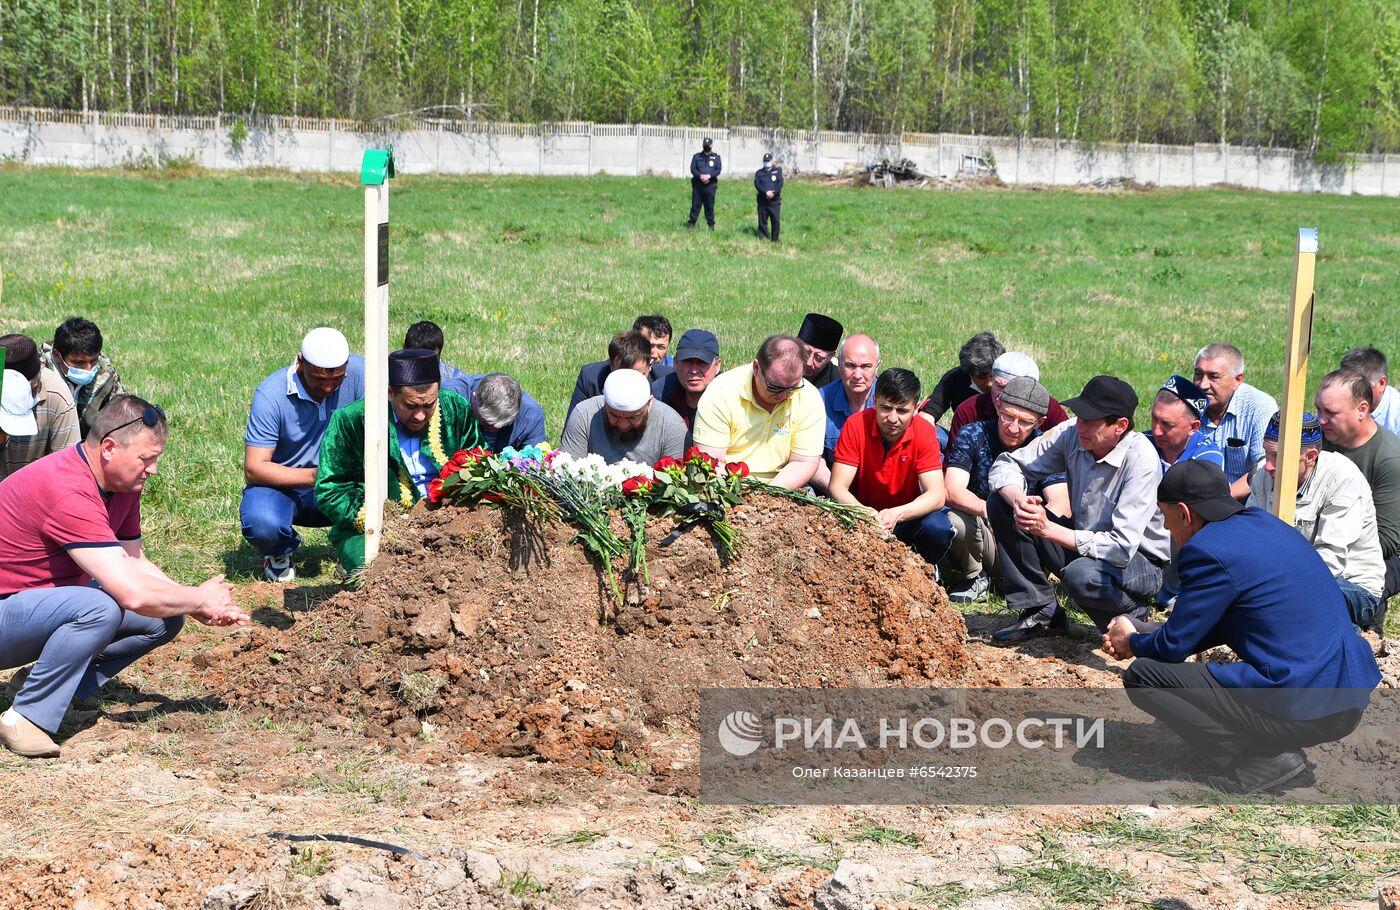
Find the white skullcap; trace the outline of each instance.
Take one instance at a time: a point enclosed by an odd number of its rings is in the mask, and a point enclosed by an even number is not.
[[[318,368],[333,369],[347,364],[349,355],[349,345],[344,335],[338,330],[328,327],[318,327],[307,333],[303,340],[301,348],[301,356],[304,361]]]
[[[603,393],[605,404],[610,409],[624,413],[631,413],[641,410],[652,397],[649,383],[643,373],[630,369],[612,370],[604,382]]]
[[[22,374],[15,370],[5,369],[0,383],[3,387],[0,391],[0,430],[11,436],[33,436],[38,432],[37,423],[34,413],[35,399],[31,392],[30,381]]]
[[[997,357],[993,364],[993,373],[1005,379],[1012,379],[1018,377],[1026,377],[1039,381],[1040,376],[1038,367],[1034,359],[1022,352],[1012,352],[1008,351]]]

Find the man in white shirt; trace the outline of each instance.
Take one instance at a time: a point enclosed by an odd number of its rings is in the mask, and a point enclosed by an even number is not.
[[[1388,385],[1388,363],[1384,354],[1373,347],[1355,347],[1341,358],[1340,369],[1361,373],[1372,388],[1371,415],[1378,425],[1400,436],[1400,392]]]
[[[1385,566],[1378,534],[1376,513],[1370,487],[1360,470],[1341,453],[1320,451],[1323,435],[1317,415],[1304,413],[1294,525],[1307,538],[1338,582],[1354,624],[1363,630],[1383,623],[1382,594],[1385,578]],[[1271,511],[1274,501],[1280,418],[1276,412],[1264,435],[1265,467],[1254,475],[1248,505]]]

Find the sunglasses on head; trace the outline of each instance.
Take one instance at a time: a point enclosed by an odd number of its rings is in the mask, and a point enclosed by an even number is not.
[[[110,430],[105,436],[109,437],[140,420],[147,428],[154,429],[165,417],[165,413],[159,405],[147,404],[140,415]]]

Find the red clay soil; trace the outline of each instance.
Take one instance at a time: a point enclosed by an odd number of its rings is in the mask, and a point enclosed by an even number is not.
[[[659,760],[663,753],[695,755],[701,687],[906,686],[970,684],[965,625],[920,557],[870,525],[847,529],[818,509],[753,493],[730,517],[747,541],[735,562],[723,566],[707,531],[694,528],[668,541],[674,522],[654,519],[648,529],[649,586],[630,585],[618,608],[599,568],[572,539],[570,526],[526,524],[513,513],[456,507],[427,511],[421,506],[403,520],[357,590],[339,594],[285,629],[258,627],[249,637],[198,656],[208,686],[237,703],[363,731],[371,737],[406,742],[426,730],[464,750],[540,758],[569,765],[646,762],[662,790],[693,787],[693,767],[668,784],[672,763]]]

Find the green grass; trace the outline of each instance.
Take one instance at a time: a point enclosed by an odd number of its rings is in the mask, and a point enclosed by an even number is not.
[[[1213,191],[1106,194],[1027,191],[915,192],[792,184],[787,195],[782,246],[759,243],[752,235],[752,196],[739,184],[721,188],[717,233],[682,229],[689,197],[684,181],[655,178],[400,178],[392,189],[391,341],[416,319],[433,318],[447,330],[447,360],[469,371],[506,369],[543,402],[555,437],[579,364],[603,357],[608,338],[642,312],[666,313],[679,331],[698,325],[718,332],[728,366],[743,364],[765,334],[794,330],[807,310],[824,310],[881,342],[883,364],[912,367],[928,384],[955,362],[958,345],[977,330],[992,328],[1010,347],[1034,354],[1050,391],[1065,398],[1096,372],[1117,372],[1146,395],[1171,372],[1187,372],[1200,345],[1223,337],[1244,348],[1250,381],[1276,395],[1282,384],[1283,331],[1297,226],[1319,226],[1321,239],[1312,377],[1316,380],[1353,344],[1400,338],[1400,237],[1394,200]],[[0,268],[4,272],[3,328],[48,339],[59,321],[77,313],[96,320],[129,387],[167,407],[175,433],[143,512],[150,550],[167,569],[188,581],[222,571],[246,579],[258,563],[238,532],[242,431],[252,390],[269,372],[289,362],[306,329],[329,323],[362,345],[362,192],[349,177],[84,173],[1,168]],[[327,578],[331,566],[322,533],[311,533],[302,573]]]

